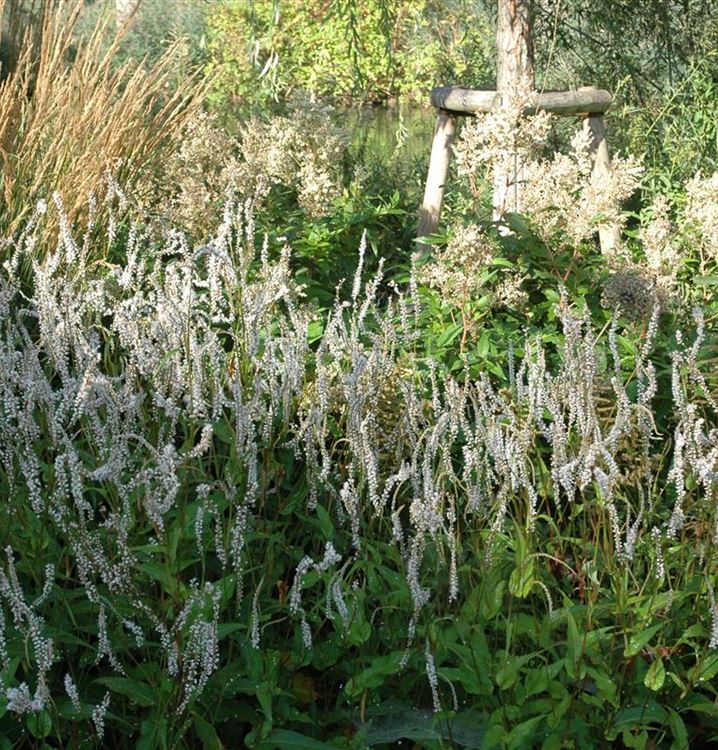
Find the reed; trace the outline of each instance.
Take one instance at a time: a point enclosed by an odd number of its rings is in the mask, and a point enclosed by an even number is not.
[[[119,46],[126,28],[117,31],[108,14],[100,19],[87,40],[79,42],[75,33],[83,2],[75,2],[69,9],[60,4],[41,16],[33,16],[40,29],[31,24],[24,35],[16,63],[0,86],[0,182],[3,200],[0,209],[0,227],[5,234],[13,234],[40,200],[48,200],[48,185],[63,196],[68,219],[74,224],[87,213],[88,197],[95,193],[109,171],[129,192],[142,183],[178,146],[185,124],[199,111],[206,84],[195,74],[176,84],[175,71],[182,48],[181,41],[175,44],[155,63],[149,66],[142,60],[131,60],[121,65],[116,64]],[[48,226],[50,236],[56,227]]]

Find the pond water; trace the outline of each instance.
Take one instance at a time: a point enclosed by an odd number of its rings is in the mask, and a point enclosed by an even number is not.
[[[352,149],[364,161],[376,161],[387,164],[392,163],[408,168],[426,168],[428,164],[435,121],[435,109],[399,106],[391,108],[360,108],[337,110],[337,122],[342,124],[352,132]]]

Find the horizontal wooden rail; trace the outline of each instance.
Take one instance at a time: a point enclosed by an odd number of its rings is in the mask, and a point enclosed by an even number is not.
[[[532,94],[524,108],[524,113],[529,114],[539,111],[547,111],[557,115],[572,116],[604,113],[611,105],[612,95],[607,91],[591,87],[584,87],[574,91],[547,92]],[[500,107],[502,102],[501,94],[495,91],[484,91],[451,86],[434,88],[431,93],[431,103],[434,107],[456,114],[473,114],[479,112],[488,112]]]

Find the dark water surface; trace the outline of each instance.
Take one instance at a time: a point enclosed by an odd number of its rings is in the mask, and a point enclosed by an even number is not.
[[[433,133],[435,117],[435,110],[399,106],[391,108],[379,107],[336,110],[337,123],[343,123],[352,133],[352,145],[356,153],[368,160],[376,160],[383,163],[398,162],[405,167],[427,166]]]

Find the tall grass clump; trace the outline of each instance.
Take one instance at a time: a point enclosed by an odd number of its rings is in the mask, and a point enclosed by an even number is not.
[[[185,123],[199,110],[204,84],[193,76],[170,87],[182,46],[175,45],[148,67],[141,59],[115,64],[122,35],[121,31],[107,44],[106,39],[116,31],[109,15],[100,20],[87,40],[78,42],[75,33],[83,2],[54,5],[39,18],[40,28],[28,28],[15,64],[0,84],[0,176],[3,202],[0,211],[0,226],[6,234],[17,230],[39,199],[49,200],[48,185],[64,196],[65,211],[72,222],[84,215],[89,196],[100,189],[109,170],[129,190],[159,167],[177,147]]]

